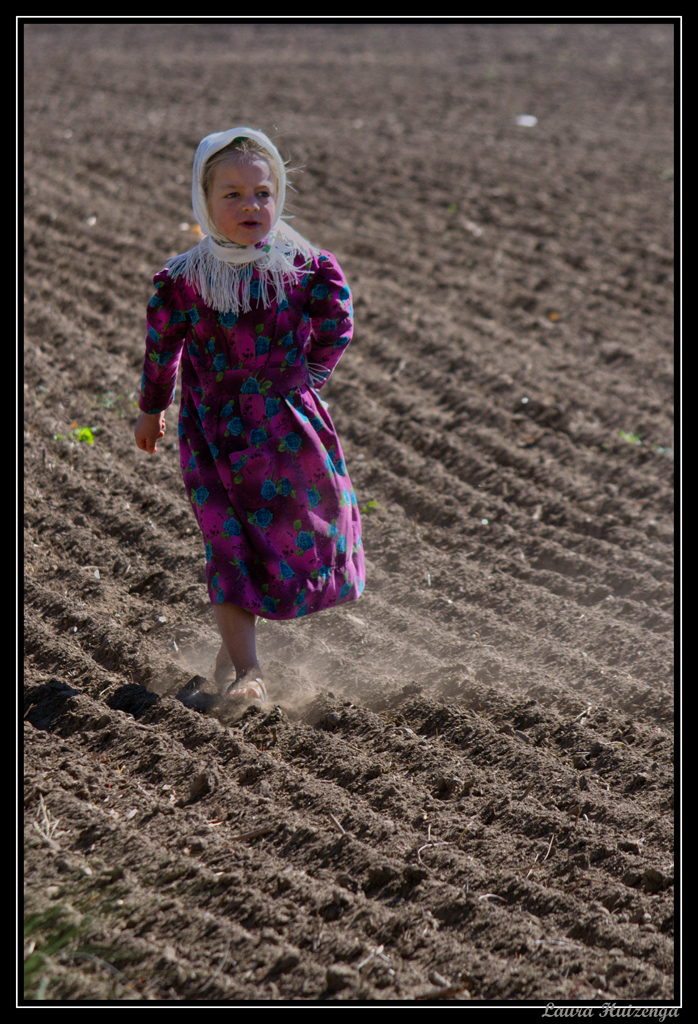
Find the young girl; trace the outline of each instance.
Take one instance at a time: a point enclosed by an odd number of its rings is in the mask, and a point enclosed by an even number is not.
[[[149,304],[145,362],[139,406],[142,412],[134,430],[138,447],[153,454],[165,431],[164,411],[173,401],[178,370],[181,365],[181,400],[178,433],[184,483],[204,539],[208,591],[222,639],[214,675],[227,699],[265,701],[266,692],[255,644],[256,615],[278,620],[298,617],[360,597],[365,575],[359,512],[334,426],[319,393],[350,341],[353,330],[351,296],[338,263],[329,252],[316,249],[281,219],[286,189],[285,166],[275,146],[262,132],[242,127],[206,136],[197,149],[193,168],[192,205],[204,237],[194,249],[170,260],[154,279],[156,291]]]

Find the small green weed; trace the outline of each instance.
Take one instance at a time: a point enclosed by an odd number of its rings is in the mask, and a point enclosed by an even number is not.
[[[361,514],[367,514],[372,511],[376,511],[382,507],[377,501],[373,500],[369,500],[367,503],[360,511]]]
[[[642,446],[644,442],[641,436],[631,431],[626,431],[621,429],[618,432],[620,438],[627,443],[636,446]],[[674,448],[655,444],[647,448],[659,454],[673,458],[674,454]],[[609,440],[601,443],[601,449],[608,450],[612,448],[612,444]]]
[[[73,422],[71,432],[68,438],[64,435],[57,434],[53,436],[55,441],[68,440],[71,444],[78,443],[86,443],[92,446],[95,442],[95,436],[100,428],[80,427]]]
[[[83,427],[81,428],[77,428],[73,430],[73,437],[80,442],[85,442],[91,445],[94,444],[95,438],[92,430],[88,427]]]

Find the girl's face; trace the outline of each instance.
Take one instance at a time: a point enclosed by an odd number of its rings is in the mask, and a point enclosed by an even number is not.
[[[209,197],[209,211],[215,226],[225,238],[232,242],[247,246],[256,244],[267,236],[276,220],[276,190],[270,164],[262,157],[241,156],[231,158],[219,164],[214,170]]]

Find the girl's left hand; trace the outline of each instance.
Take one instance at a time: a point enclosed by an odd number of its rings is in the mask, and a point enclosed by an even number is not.
[[[157,451],[156,442],[164,436],[165,430],[165,416],[163,411],[155,414],[142,413],[137,422],[134,428],[134,434],[138,448],[152,454]]]

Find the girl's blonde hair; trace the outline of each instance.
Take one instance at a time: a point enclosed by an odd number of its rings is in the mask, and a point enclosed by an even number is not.
[[[279,191],[279,183],[275,163],[270,153],[254,139],[243,136],[236,138],[226,146],[212,155],[205,165],[202,178],[202,187],[208,204],[210,197],[210,191],[216,167],[232,157],[263,157],[269,164],[277,195]]]

